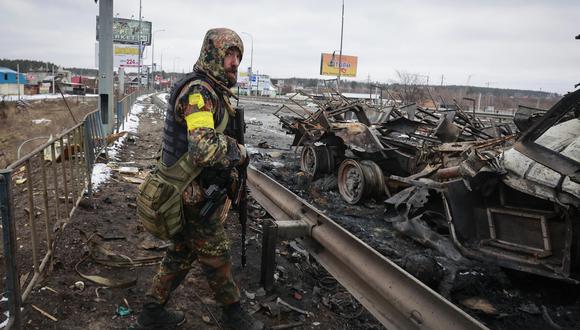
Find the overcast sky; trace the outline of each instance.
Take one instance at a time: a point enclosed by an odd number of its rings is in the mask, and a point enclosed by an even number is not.
[[[504,88],[522,88],[563,93],[572,90],[574,84],[580,82],[580,40],[573,40],[580,32],[580,1],[576,0],[505,0],[479,0],[397,1],[345,0],[343,54],[358,56],[357,80],[391,82],[396,79],[396,69],[429,76],[430,83],[440,84],[443,74],[444,84],[466,84]],[[189,71],[197,58],[203,37],[208,28],[228,27],[240,32],[246,48],[241,68],[250,65],[251,37],[241,31],[252,34],[254,43],[254,70],[275,77],[326,78],[319,75],[320,53],[338,51],[340,44],[341,0],[247,1],[142,0],[142,16],[153,23],[153,30],[166,30],[155,34],[155,61],[160,64],[163,53],[163,69],[167,70]],[[98,13],[98,5],[91,0],[0,0],[0,58],[20,58],[50,61],[63,66],[95,68],[95,17]],[[123,18],[138,17],[139,0],[115,0],[114,13]],[[144,62],[151,63],[149,48]]]

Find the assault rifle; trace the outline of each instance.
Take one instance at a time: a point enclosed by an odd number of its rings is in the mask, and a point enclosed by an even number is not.
[[[247,208],[246,184],[247,174],[247,164],[249,164],[249,159],[247,159],[246,164],[238,167],[238,186],[235,203],[239,215],[239,219],[241,227],[241,262],[243,268],[246,264],[246,238]],[[235,137],[238,144],[244,145],[245,124],[244,117],[244,109],[236,106],[235,128]]]

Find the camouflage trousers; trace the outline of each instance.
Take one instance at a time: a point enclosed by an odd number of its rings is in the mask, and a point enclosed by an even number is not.
[[[207,219],[199,219],[199,209],[185,204],[184,208],[186,221],[186,226],[183,232],[172,238],[173,245],[167,250],[147,295],[162,304],[166,303],[172,291],[179,286],[192,267],[192,263],[196,260],[202,265],[203,271],[214,294],[214,299],[224,306],[241,300],[239,290],[232,277],[230,246],[223,226],[220,220],[220,209]]]

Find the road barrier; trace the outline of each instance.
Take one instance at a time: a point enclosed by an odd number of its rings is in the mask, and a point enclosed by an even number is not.
[[[281,240],[293,239],[301,237],[301,243],[320,264],[342,285],[380,322],[388,329],[487,329],[487,327],[448,301],[362,241],[344,229],[327,216],[263,173],[250,166],[248,170],[248,185],[254,198],[275,220],[267,222],[264,226],[262,250],[261,281],[267,291],[274,287],[274,279],[276,243]]]
[[[4,169],[0,169],[0,215],[2,227],[3,253],[5,261],[4,286],[4,296],[7,300],[8,319],[4,321],[5,328],[21,329],[21,304],[25,301],[43,273],[49,266],[54,253],[55,240],[60,232],[68,222],[85,195],[90,199],[92,192],[92,171],[96,158],[105,151],[107,144],[107,136],[103,129],[100,110],[96,110],[86,115],[82,121],[42,145]],[[123,126],[132,105],[139,95],[145,94],[136,92],[117,102],[117,130]]]
[[[130,111],[132,106],[139,95],[136,91],[124,97],[116,102],[116,123],[115,132],[118,132],[124,129],[124,124]]]

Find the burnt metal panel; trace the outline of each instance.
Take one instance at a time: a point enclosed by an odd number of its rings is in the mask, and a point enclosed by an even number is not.
[[[571,113],[578,118],[580,110],[579,106],[580,98],[580,90],[577,91],[570,93],[565,96],[544,115],[542,119],[531,126],[518,140],[514,146],[516,150],[541,164],[550,168],[565,176],[569,176],[574,181],[580,183],[580,163],[555,151],[538,144],[535,141],[551,127]]]

